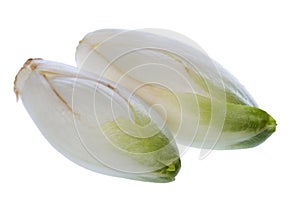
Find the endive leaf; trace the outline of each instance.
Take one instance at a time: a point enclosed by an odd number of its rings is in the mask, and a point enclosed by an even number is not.
[[[193,42],[181,37],[177,40],[174,33],[170,38],[167,33],[157,35],[157,31],[137,30],[131,31],[112,29],[104,29],[87,34],[77,47],[76,56],[76,61],[79,68],[89,71],[100,77],[104,77],[111,80],[124,87],[141,98],[150,105],[158,105],[157,110],[166,121],[168,125],[175,135],[175,139],[181,144],[208,149],[228,149],[253,147],[261,143],[275,130],[276,124],[275,120],[265,112],[259,109],[251,96],[239,82],[239,81],[206,54]]]
[[[149,107],[134,96],[130,95],[123,89],[104,79],[99,79],[92,75],[63,64],[39,59],[29,59],[17,75],[15,82],[15,92],[21,98],[24,105],[34,122],[49,142],[61,153],[74,162],[84,167],[97,172],[109,175],[144,181],[163,182],[173,181],[180,168],[180,161],[177,147],[170,132],[165,126],[163,120],[154,112],[148,114]],[[162,142],[156,144],[158,140]]]
[[[165,36],[168,34],[159,35],[147,32],[147,29],[129,31],[116,29],[104,29],[87,34],[81,41],[76,50],[76,59],[77,65],[100,76],[108,77],[113,80],[121,81],[119,77],[125,74],[129,75],[136,80],[147,83],[151,81],[162,84],[167,87],[177,91],[188,92],[196,92],[202,94],[208,89],[196,87],[190,81],[188,71],[192,70],[202,78],[204,83],[202,86],[206,86],[210,90],[218,88],[223,92],[222,88],[230,92],[243,103],[252,106],[256,105],[255,101],[239,82],[229,73],[200,49],[190,45],[193,41],[187,44],[186,39],[185,42],[175,40],[175,36],[169,38]]]

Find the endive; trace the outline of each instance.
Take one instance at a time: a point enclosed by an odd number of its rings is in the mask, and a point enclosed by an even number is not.
[[[275,131],[276,122],[268,113],[258,108],[254,100],[240,83],[228,72],[208,56],[194,42],[173,33],[169,34],[164,31],[163,35],[156,30],[138,30],[130,31],[114,29],[104,29],[87,34],[79,43],[76,53],[76,61],[79,68],[92,72],[100,77],[104,77],[117,83],[136,95],[155,108],[166,121],[168,126],[175,135],[176,141],[182,145],[210,149],[236,149],[253,147],[261,143]]]
[[[63,64],[39,59],[29,59],[20,70],[15,79],[15,94],[21,98],[24,105],[34,122],[49,142],[62,154],[74,162],[88,169],[105,174],[115,176],[144,181],[161,182],[173,181],[180,168],[180,161],[177,147],[171,133],[165,125],[163,120],[154,111],[150,112],[150,107],[135,97],[113,83],[104,79],[99,79],[93,75]]]

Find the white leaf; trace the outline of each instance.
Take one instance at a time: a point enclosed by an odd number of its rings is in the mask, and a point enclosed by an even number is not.
[[[25,107],[33,120],[47,140],[61,153],[74,162],[84,167],[97,172],[109,175],[145,181],[162,182],[173,181],[180,168],[180,161],[176,145],[170,132],[166,127],[163,120],[154,112],[149,113],[150,108],[136,97],[132,96],[123,89],[108,80],[100,79],[93,75],[64,64],[38,59],[29,59],[17,75],[15,82],[15,93],[20,96]]]
[[[156,105],[156,109],[165,120],[174,134],[178,143],[184,146],[191,146],[208,149],[224,149],[247,148],[255,146],[264,141],[275,129],[276,124],[274,119],[265,112],[257,108],[257,104],[241,84],[228,72],[212,59],[194,42],[181,35],[156,29],[152,30],[146,29],[132,31],[113,29],[104,29],[87,34],[77,47],[76,56],[76,61],[79,68],[89,71],[100,77],[104,77],[115,82],[141,98],[151,106]],[[180,152],[184,151],[184,147],[179,147]]]

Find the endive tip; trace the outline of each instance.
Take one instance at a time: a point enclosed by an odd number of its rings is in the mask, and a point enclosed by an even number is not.
[[[276,127],[277,125],[276,121],[272,116],[265,112],[268,116],[264,127],[258,134],[251,138],[247,140],[241,142],[234,145],[232,145],[232,149],[246,148],[250,148],[255,147],[261,144],[268,138],[276,131]]]
[[[19,99],[19,96],[21,92],[20,91],[20,86],[19,88],[18,84],[20,78],[20,74],[25,70],[29,70],[31,71],[35,70],[38,65],[38,63],[32,63],[33,61],[40,60],[44,60],[40,58],[29,58],[23,65],[21,69],[20,69],[15,77],[14,84],[14,90],[16,97],[16,101],[20,100]]]
[[[276,130],[276,128],[277,124],[275,119],[270,115],[269,114],[269,119],[267,125],[266,124],[266,129],[268,129],[270,133],[274,133]]]
[[[170,164],[161,169],[159,169],[151,173],[154,176],[147,177],[143,177],[141,180],[143,181],[161,183],[167,183],[175,181],[175,178],[179,172],[181,168],[181,162],[180,158],[179,158],[175,160]]]

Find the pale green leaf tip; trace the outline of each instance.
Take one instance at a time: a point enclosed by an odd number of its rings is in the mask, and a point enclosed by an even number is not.
[[[131,178],[136,179],[141,181],[150,182],[165,183],[169,182],[174,181],[176,176],[180,170],[181,164],[180,158],[176,149],[177,148],[170,144],[169,138],[166,137],[162,131],[159,131],[154,135],[150,137],[142,138],[137,137],[131,134],[134,132],[140,131],[135,124],[124,118],[118,118],[118,120],[107,122],[101,126],[103,131],[111,142],[120,149],[125,152],[128,152],[128,156],[137,161],[142,165],[150,167],[157,164],[161,165],[161,167],[157,168],[153,171],[138,175]],[[143,118],[140,114],[136,112],[136,119],[138,116],[140,124],[145,124],[142,122],[150,121],[145,117]],[[144,133],[148,131],[152,131],[151,126],[147,129],[143,129]],[[146,156],[139,156],[146,153],[150,153]],[[126,132],[122,129],[126,128],[130,132]]]
[[[177,159],[167,166],[164,166],[166,167],[160,169],[153,172],[152,173],[153,176],[149,177],[143,177],[141,181],[151,182],[162,183],[166,183],[174,181],[176,176],[180,170],[181,166],[181,161],[179,157],[178,159]]]
[[[266,111],[261,110],[261,112],[263,112],[268,116],[264,128],[257,134],[251,138],[247,140],[240,142],[231,146],[232,149],[239,149],[256,147],[262,143],[276,131],[276,127],[277,125],[276,121],[272,116],[265,112]]]

